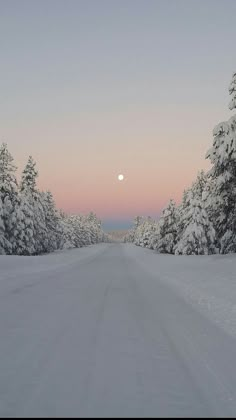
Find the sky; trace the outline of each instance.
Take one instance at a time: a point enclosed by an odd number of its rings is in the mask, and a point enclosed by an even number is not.
[[[92,210],[102,219],[106,228],[126,228],[137,214],[156,217],[172,197],[179,204],[184,188],[190,186],[200,169],[210,169],[210,162],[205,160],[205,155],[212,142],[212,130],[216,124],[230,117],[228,87],[233,73],[236,69],[235,49],[236,29],[236,0],[0,0],[0,141],[6,141],[17,165],[19,176],[30,154],[35,158],[39,172],[38,188],[51,190],[58,207],[70,213],[86,213]],[[119,173],[125,174],[123,183],[116,180]]]

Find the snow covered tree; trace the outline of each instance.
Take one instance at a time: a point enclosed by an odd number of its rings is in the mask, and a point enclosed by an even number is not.
[[[213,145],[208,151],[205,158],[209,158],[213,166],[208,175],[215,181],[212,184],[214,188],[211,192],[209,198],[214,204],[215,209],[214,214],[214,225],[216,229],[221,253],[234,252],[236,251],[236,114],[226,122],[223,122],[217,125],[213,131]],[[231,100],[229,106],[231,110],[236,108],[236,73],[234,73],[232,81],[229,88],[229,92],[231,96]]]
[[[89,243],[93,244],[97,243],[101,241],[101,222],[97,217],[95,213],[91,212],[85,217],[85,218],[84,222],[87,230],[89,232],[88,245]]]
[[[2,204],[2,218],[4,233],[4,249],[7,254],[29,255],[34,251],[34,246],[32,227],[32,213],[27,201],[19,192],[18,186],[15,174],[16,168],[13,161],[13,158],[9,152],[6,144],[4,142],[0,149],[0,193]]]
[[[0,148],[0,196],[2,203],[2,220],[4,227],[5,246],[5,250],[6,254],[12,254],[12,246],[11,242],[14,228],[14,224],[16,219],[16,215],[15,213],[18,200],[18,187],[15,173],[16,171],[16,167],[14,164],[14,160],[8,150],[6,143],[3,143]]]
[[[69,217],[69,221],[71,228],[72,226],[71,232],[71,236],[70,240],[74,247],[76,248],[80,248],[82,245],[82,239],[81,218],[79,215],[72,215]]]
[[[78,242],[80,247],[86,246],[92,243],[92,231],[91,229],[92,223],[90,224],[91,223],[87,220],[86,216],[78,215],[77,216],[75,220],[76,220],[76,233],[78,238]],[[96,233],[94,237],[93,243],[96,243]]]
[[[203,170],[201,170],[198,174],[196,179],[193,183],[191,187],[192,192],[193,190],[194,195],[198,197],[200,199],[202,199],[202,195],[205,189],[207,181],[207,176]]]
[[[181,203],[180,204],[178,207],[178,213],[177,230],[177,234],[176,243],[178,243],[182,236],[185,228],[185,220],[189,205],[190,205],[190,189],[186,189],[188,190],[184,190]]]
[[[170,200],[169,204],[164,210],[160,219],[159,224],[159,236],[157,246],[158,251],[162,253],[167,253],[172,254],[177,241],[177,229],[178,217],[178,213],[175,202],[172,200]]]
[[[124,238],[124,242],[130,242],[135,244],[136,245],[149,248],[151,249],[155,249],[155,244],[157,228],[157,222],[154,220],[149,216],[146,218],[140,216],[136,216],[134,220],[133,225],[134,225],[132,229],[129,229]]]
[[[62,246],[65,250],[66,249],[74,248],[73,233],[73,227],[71,222],[70,221],[70,216],[69,216],[64,212],[61,210],[59,211],[60,217],[60,223],[62,227]]]
[[[143,217],[141,216],[136,216],[134,219],[134,229],[137,229],[139,225],[140,226],[143,222]]]
[[[212,223],[209,219],[207,212],[204,206],[203,194],[206,188],[207,178],[204,172],[202,170],[198,175],[196,180],[192,185],[190,189],[184,192],[183,199],[180,208],[179,214],[178,235],[177,237],[178,241],[174,249],[176,255],[181,254],[191,255],[208,254],[216,253],[217,251],[215,245],[215,231]]]
[[[145,226],[145,234],[144,241],[145,245],[144,246],[150,249],[154,249],[153,246],[153,240],[154,236],[156,233],[157,222],[149,216],[148,215]]]
[[[200,200],[203,200],[203,194],[206,189],[207,177],[204,171],[200,171],[197,176],[196,180],[193,182],[191,187],[185,190],[184,190],[182,199],[181,203],[178,208],[177,227],[177,238],[176,242],[179,242],[188,223],[188,219],[191,214],[189,210],[192,197],[197,198]]]
[[[196,194],[195,197],[192,191],[191,194],[190,203],[185,219],[186,224],[181,238],[177,244],[175,248],[175,254],[196,255],[205,254],[203,255],[212,254],[216,252],[215,243],[215,231],[213,226],[209,219],[206,211],[203,206],[202,201]]]
[[[209,254],[216,253],[217,251],[215,244],[216,239],[214,227],[208,216],[205,206],[204,194],[209,186],[207,176],[202,170],[197,176],[190,189],[184,191],[182,202],[179,208],[179,217],[178,226],[177,243],[175,247],[175,254]]]
[[[202,199],[209,218],[212,222],[215,228],[214,222],[215,224],[215,213],[216,207],[218,207],[216,198],[217,198],[213,193],[215,189],[215,181],[212,177],[208,176],[206,180],[206,182],[202,195]]]
[[[134,239],[135,244],[144,247],[149,247],[150,237],[152,233],[153,225],[153,221],[150,216],[145,219],[144,218],[140,219],[138,224],[136,224],[137,227],[135,233],[135,241]]]
[[[1,198],[0,199],[0,254],[5,254],[5,246],[6,248],[5,239],[5,230],[3,220],[3,206]]]
[[[20,187],[21,193],[24,198],[28,201],[29,211],[33,212],[32,220],[33,224],[34,252],[35,254],[39,254],[45,252],[46,241],[48,240],[43,199],[43,196],[37,188],[37,182],[38,172],[36,168],[36,164],[31,156],[30,156],[26,165],[23,171],[22,176]]]
[[[61,220],[59,212],[56,208],[54,200],[51,191],[40,193],[41,197],[41,203],[43,207],[44,217],[46,229],[43,246],[43,252],[49,253],[54,251],[63,247],[63,234]]]
[[[229,94],[231,95],[231,99],[229,105],[229,109],[232,110],[236,108],[236,71],[234,74],[233,72],[232,80],[229,87]]]
[[[9,152],[6,143],[3,143],[0,148],[0,192],[3,203],[5,201],[4,200],[7,196],[13,201],[18,190],[16,177],[15,173],[17,168],[14,164],[14,160],[12,156]]]
[[[124,242],[127,243],[133,243],[134,241],[134,236],[135,232],[134,229],[129,229],[127,233],[125,234],[124,238]]]
[[[143,217],[139,216],[134,217],[133,226],[131,229],[129,229],[124,238],[124,242],[129,242],[134,243],[137,238],[137,231],[138,227],[142,224],[143,220]]]
[[[33,213],[32,208],[29,203],[26,197],[18,193],[17,199],[15,203],[14,211],[10,217],[8,227],[10,232],[10,236],[9,240],[11,244],[11,250],[12,254],[17,255],[33,255],[35,252],[35,241],[33,235]]]
[[[155,250],[158,250],[160,235],[160,226],[159,221],[153,221],[152,227],[148,243],[148,248]]]
[[[20,186],[21,192],[23,192],[26,194],[31,194],[33,198],[37,198],[38,197],[37,184],[36,180],[38,176],[38,172],[36,168],[36,164],[32,157],[33,156],[29,156],[28,161],[22,173],[21,185]]]

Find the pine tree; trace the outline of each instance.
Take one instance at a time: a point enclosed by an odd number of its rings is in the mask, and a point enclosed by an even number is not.
[[[141,224],[140,222],[137,226],[135,238],[135,244],[144,247],[149,247],[150,237],[152,233],[153,225],[153,221],[149,215],[146,219],[143,218],[139,220],[143,222]]]
[[[18,189],[17,182],[15,173],[17,168],[14,164],[14,160],[12,156],[9,152],[6,143],[3,143],[0,148],[0,192],[3,203],[7,195],[13,202]]]
[[[143,217],[141,216],[136,216],[134,219],[134,228],[137,229],[139,225],[140,226],[143,222]]]
[[[18,193],[18,187],[16,178],[15,174],[16,170],[16,166],[14,164],[14,160],[12,156],[9,152],[6,143],[3,143],[0,148],[0,196],[2,203],[2,219],[4,227],[5,247],[5,253],[10,255],[13,251],[11,242],[14,240],[13,234],[14,235],[15,224],[17,223],[15,211],[19,200]]]
[[[208,175],[214,180],[212,184],[214,188],[211,192],[209,199],[215,204],[214,219],[214,225],[216,229],[221,253],[224,253],[236,251],[236,114],[226,122],[223,122],[217,125],[213,131],[213,145],[208,151],[205,158],[209,158],[213,166]],[[234,73],[232,81],[229,88],[229,92],[231,96],[231,100],[229,106],[231,110],[236,108],[236,74]]]
[[[21,185],[20,186],[21,192],[24,192],[26,195],[29,194],[34,198],[37,200],[38,197],[37,184],[36,180],[38,176],[38,172],[36,168],[36,164],[32,157],[33,156],[29,156],[28,161],[22,173]]]
[[[177,224],[177,242],[179,242],[188,223],[188,218],[191,213],[190,211],[190,206],[192,197],[197,198],[200,200],[203,200],[203,195],[206,190],[206,187],[208,179],[204,171],[200,171],[197,176],[196,180],[192,184],[190,188],[184,190],[181,203],[177,210],[178,211]]]
[[[236,71],[234,74],[233,72],[232,80],[229,87],[229,94],[231,95],[231,99],[229,105],[229,109],[232,110],[236,108]]]
[[[186,222],[186,217],[190,203],[190,189],[186,189],[183,193],[182,200],[178,208],[178,215],[177,228],[177,232],[176,245],[179,242],[183,234],[185,228]]]
[[[52,252],[63,247],[63,234],[61,220],[60,215],[56,208],[54,200],[51,191],[46,192],[41,194],[41,202],[43,207],[45,220],[46,229],[46,233],[43,246],[43,251],[47,253]]]
[[[5,254],[5,250],[6,246],[5,241],[5,230],[3,220],[3,206],[1,198],[0,199],[0,254]]]
[[[47,240],[47,230],[43,202],[43,198],[41,194],[37,188],[37,182],[38,172],[36,168],[36,164],[31,156],[30,156],[26,165],[23,171],[22,176],[20,187],[21,193],[25,198],[28,202],[29,207],[29,211],[33,212],[32,222],[33,224],[34,253],[39,254],[46,252],[45,244]]]
[[[175,254],[196,255],[205,254],[203,255],[212,254],[216,252],[215,244],[215,231],[212,224],[209,220],[206,210],[203,208],[202,201],[197,197],[192,196],[186,219],[187,223],[182,236],[180,240],[175,248]]]
[[[9,239],[11,243],[12,249],[12,254],[17,255],[33,255],[35,252],[35,243],[33,235],[33,213],[32,208],[29,203],[26,197],[18,192],[18,196],[12,216],[9,221],[9,226],[11,234]]]
[[[150,249],[153,249],[153,237],[156,231],[156,224],[155,220],[153,220],[149,215],[146,221],[145,231],[144,246]]]
[[[155,250],[158,250],[159,243],[160,237],[160,225],[159,221],[157,222],[153,222],[152,229],[149,240],[148,244],[148,248]]]
[[[127,233],[124,238],[124,242],[128,242],[135,243],[137,244],[138,240],[137,234],[138,236],[138,230],[139,226],[143,223],[143,217],[139,216],[136,216],[133,221],[133,226]]]
[[[73,228],[72,224],[70,220],[70,216],[69,216],[64,212],[61,209],[60,214],[60,221],[62,228],[62,245],[64,249],[69,249],[74,247],[73,232]]]
[[[175,202],[172,200],[170,200],[169,204],[164,210],[162,214],[161,218],[159,222],[159,238],[157,246],[158,251],[162,253],[167,253],[172,254],[177,241],[177,232],[178,214]]]
[[[97,243],[101,241],[101,222],[97,217],[95,213],[91,212],[85,217],[84,222],[84,223],[88,232],[87,235],[88,235],[87,244],[93,244]]]

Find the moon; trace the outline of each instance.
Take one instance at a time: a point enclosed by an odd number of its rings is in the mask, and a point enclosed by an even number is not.
[[[118,180],[121,181],[125,180],[124,179],[124,175],[123,174],[119,174],[118,176]]]

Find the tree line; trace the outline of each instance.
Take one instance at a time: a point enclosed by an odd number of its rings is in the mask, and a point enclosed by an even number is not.
[[[7,144],[3,143],[0,148],[0,254],[15,255],[37,255],[52,252],[59,249],[76,247],[76,248],[108,240],[102,230],[101,226],[101,222],[93,212],[86,215],[69,215],[62,211],[57,209],[55,203],[52,193],[49,191],[44,192],[39,190],[37,186],[37,182],[38,172],[36,168],[36,164],[31,156],[30,156],[22,174],[19,184],[16,177],[16,168],[13,157],[8,150]]]
[[[206,158],[210,160],[212,167],[208,173],[200,172],[190,187],[183,192],[182,200],[178,207],[172,199],[162,213],[160,219],[156,221],[149,217],[145,218],[137,216],[134,221],[134,226],[125,237],[125,241],[132,242],[137,245],[156,250],[161,253],[192,255],[220,253],[224,254],[236,252],[236,115],[233,115],[228,121],[219,123],[213,130],[213,144],[206,154]],[[229,87],[230,100],[229,107],[230,111],[236,109],[236,73],[234,73]]]

